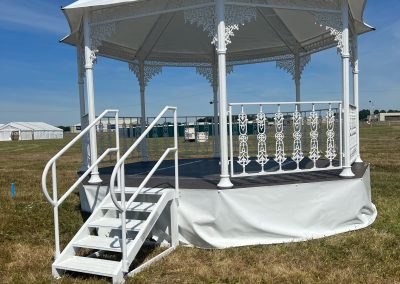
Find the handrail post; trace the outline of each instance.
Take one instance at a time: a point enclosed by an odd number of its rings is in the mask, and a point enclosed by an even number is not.
[[[231,176],[235,175],[234,174],[234,165],[233,148],[233,134],[232,117],[232,107],[233,106],[229,105],[229,111],[228,109],[229,119],[229,138],[230,160],[230,166]]]
[[[178,121],[177,113],[177,109],[174,109],[173,120],[174,118],[174,141],[175,155],[174,153],[175,159],[175,198],[179,197],[178,196],[179,186],[179,171],[178,166],[179,168],[179,164],[178,139],[178,125],[177,121]]]
[[[343,167],[343,112],[342,103],[340,103],[339,106],[339,118],[340,136],[340,166]]]
[[[55,250],[55,254],[54,256],[56,260],[59,256],[60,254],[60,250],[59,229],[59,225],[58,206],[59,206],[58,202],[57,185],[56,166],[56,163],[55,161],[52,165],[52,183],[53,191],[54,211],[54,224]]]
[[[125,164],[123,161],[119,170],[120,172],[121,199],[121,206],[123,209],[122,213],[121,211],[122,233],[122,250],[123,270],[124,272],[128,272],[129,266],[128,268],[127,257],[127,239],[126,218],[126,213],[127,209],[126,206],[125,185],[125,174],[124,167],[125,169]]]

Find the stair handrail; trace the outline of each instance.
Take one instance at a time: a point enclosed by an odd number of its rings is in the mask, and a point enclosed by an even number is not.
[[[140,136],[135,142],[116,163],[110,179],[110,195],[112,200],[116,207],[121,213],[122,243],[122,251],[123,267],[126,273],[129,266],[127,262],[126,231],[126,214],[127,208],[131,205],[152,176],[170,152],[175,152],[175,193],[179,190],[178,158],[178,135],[177,112],[177,107],[166,106]],[[124,166],[125,161],[143,140],[152,129],[163,116],[169,110],[173,111],[174,135],[174,147],[167,148],[156,164],[153,167],[128,201],[125,200],[125,179]],[[117,181],[121,191],[121,204],[117,199],[115,191],[115,178],[118,177]]]
[[[119,129],[118,125],[119,117],[119,110],[111,109],[107,109],[101,114],[83,130],[53,157],[49,160],[44,169],[42,176],[42,190],[49,203],[53,206],[54,210],[55,241],[55,257],[58,258],[60,252],[58,212],[58,208],[65,200],[105,157],[112,152],[117,152],[117,160],[119,157]],[[96,127],[97,123],[106,115],[110,113],[114,113],[116,126],[115,128],[116,140],[116,148],[109,148],[95,161],[91,163],[91,165],[62,196],[61,198],[58,198],[57,189],[57,183],[56,164],[57,160],[79,140],[89,132],[92,127]],[[53,199],[49,195],[47,187],[47,177],[51,166],[52,170],[52,177]]]

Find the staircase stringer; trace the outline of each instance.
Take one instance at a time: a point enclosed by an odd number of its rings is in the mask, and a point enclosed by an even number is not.
[[[70,241],[61,253],[54,262],[53,265],[54,266],[58,263],[63,261],[67,258],[76,255],[76,251],[77,251],[73,245],[76,241],[88,235],[90,235],[90,230],[88,226],[91,222],[98,219],[102,217],[102,207],[103,203],[105,203],[111,198],[109,192],[102,201],[95,209],[94,211]],[[53,273],[54,275],[54,270]]]
[[[145,242],[147,237],[150,233],[154,226],[165,209],[169,203],[175,203],[175,189],[165,189],[165,192],[162,194],[155,207],[146,220],[143,226],[138,233],[135,238],[128,252],[127,261],[127,267],[131,266],[130,265],[136,257],[139,251]],[[171,247],[175,248],[174,243],[177,242],[172,240],[174,236],[170,236],[171,243]],[[174,222],[173,219],[174,219],[171,215],[171,222],[170,226],[172,226]]]

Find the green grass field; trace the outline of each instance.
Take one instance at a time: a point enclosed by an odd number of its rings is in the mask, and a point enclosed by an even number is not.
[[[322,239],[298,243],[237,248],[222,250],[205,250],[181,247],[166,258],[135,277],[128,279],[127,283],[267,283],[275,282],[296,283],[400,283],[400,125],[364,127],[361,130],[362,159],[371,164],[372,196],[378,211],[378,218],[372,226],[362,230]],[[53,251],[53,217],[52,209],[42,194],[40,180],[44,165],[72,136],[67,136],[64,140],[50,141],[0,142],[0,283],[43,283],[55,281],[51,275],[51,267]],[[62,206],[60,212],[60,228],[62,244],[66,244],[83,223],[79,208],[79,197],[73,193]],[[79,145],[67,153],[58,165],[58,177],[60,192],[74,180],[81,161]],[[82,278],[64,277],[56,283],[108,283],[104,278]],[[16,187],[16,199],[10,202],[10,185],[13,181]]]

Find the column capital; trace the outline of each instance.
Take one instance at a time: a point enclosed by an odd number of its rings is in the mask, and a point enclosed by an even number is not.
[[[223,55],[227,53],[227,50],[228,49],[224,48],[219,49],[221,48],[217,48],[217,54],[219,55]]]
[[[341,56],[343,59],[349,59],[350,58],[350,54],[348,53],[342,53]]]

